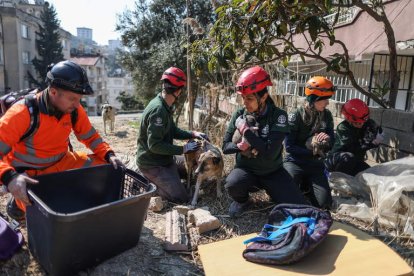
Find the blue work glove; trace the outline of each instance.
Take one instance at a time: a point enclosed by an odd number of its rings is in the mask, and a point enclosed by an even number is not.
[[[241,135],[244,135],[245,131],[249,129],[249,124],[248,126],[247,122],[243,116],[241,115],[236,119],[235,124],[236,127],[239,131]]]
[[[202,140],[206,140],[210,142],[208,135],[204,133],[196,131],[192,131],[192,136],[193,138],[197,138]]]
[[[190,141],[184,145],[183,148],[183,152],[184,154],[196,151],[200,148],[201,144],[195,141]]]

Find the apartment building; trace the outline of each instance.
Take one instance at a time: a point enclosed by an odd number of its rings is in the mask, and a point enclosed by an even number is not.
[[[107,92],[108,90],[107,98],[107,102],[113,106],[118,110],[122,110],[122,104],[116,99],[120,94],[120,93],[124,91],[128,95],[133,95],[134,93],[134,88],[131,75],[129,74],[125,74],[127,75],[112,76],[108,77],[107,82]]]
[[[37,54],[36,45],[36,31],[38,31],[38,26],[41,22],[40,15],[43,9],[45,2],[42,0],[31,1],[17,0],[0,0],[0,94],[10,90],[19,90],[31,87],[30,86],[28,74],[29,73],[36,77],[36,72],[31,61]],[[62,42],[64,58],[69,58],[70,54],[70,43],[72,34],[62,29],[60,31]]]
[[[91,86],[94,91],[94,95],[90,96],[84,97],[84,100],[87,106],[86,108],[88,115],[97,115],[102,104],[108,101],[107,84],[107,75],[105,67],[105,61],[104,57],[100,55],[90,56],[71,57],[69,60],[73,61],[81,66],[85,69]]]
[[[335,37],[347,46],[352,61],[351,68],[359,85],[370,91],[377,91],[386,85],[389,74],[389,54],[387,38],[382,24],[376,21],[364,11],[356,7],[351,7],[340,12],[335,29]],[[414,30],[411,17],[414,12],[414,0],[398,0],[396,1],[384,1],[386,14],[393,28],[397,45],[398,63],[397,67],[400,75],[399,89],[396,104],[396,109],[414,111],[413,83],[414,79]],[[304,64],[300,58],[294,58],[287,68],[282,68],[283,78],[277,79],[273,90],[277,93],[284,93],[302,96],[306,81],[313,75],[324,75],[333,80],[338,89],[333,99],[339,102],[343,102],[355,97],[368,101],[368,99],[354,88],[346,77],[340,76],[326,70],[326,64],[316,60],[307,60]],[[327,57],[343,50],[338,47],[330,47],[327,41],[323,56]],[[295,43],[298,47],[307,48],[307,42],[300,36],[295,37]],[[336,14],[326,16],[327,21],[333,20]],[[371,106],[377,106],[373,101],[369,101]]]

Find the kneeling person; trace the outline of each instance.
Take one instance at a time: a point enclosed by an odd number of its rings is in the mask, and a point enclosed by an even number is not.
[[[161,79],[163,83],[163,90],[148,105],[145,109],[142,115],[137,144],[137,157],[136,161],[138,168],[143,175],[156,185],[158,194],[164,199],[172,202],[183,203],[189,201],[189,195],[181,182],[180,178],[185,178],[185,170],[184,157],[179,155],[197,150],[201,146],[195,141],[189,142],[183,146],[173,145],[173,139],[183,140],[193,138],[208,139],[206,134],[194,131],[190,132],[181,129],[176,126],[173,120],[173,104],[177,101],[183,90],[186,83],[186,76],[180,68],[171,67],[164,72]]]

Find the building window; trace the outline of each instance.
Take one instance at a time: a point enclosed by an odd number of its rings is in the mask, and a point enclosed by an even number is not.
[[[62,39],[61,43],[63,48],[63,49],[67,49],[67,43],[65,39]]]
[[[22,37],[25,38],[29,38],[29,27],[26,25],[22,24],[21,27]]]
[[[30,52],[27,51],[23,51],[22,56],[23,64],[30,64]]]

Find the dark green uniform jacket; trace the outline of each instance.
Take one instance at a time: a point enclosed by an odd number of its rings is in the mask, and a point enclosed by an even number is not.
[[[159,93],[146,107],[142,115],[139,134],[137,142],[137,157],[136,161],[138,166],[144,167],[165,166],[172,164],[174,155],[179,155],[183,153],[183,147],[181,146],[173,145],[173,139],[188,139],[192,138],[192,132],[181,130],[175,124],[173,120],[172,111],[161,96]]]
[[[376,124],[370,119],[366,122],[365,122],[362,128],[357,128],[352,126],[349,122],[345,120],[340,123],[337,127],[335,137],[335,142],[331,151],[331,153],[340,152],[348,152],[353,153],[358,160],[364,160],[366,151],[371,148],[376,146],[364,145],[363,138],[365,133],[366,125],[371,124]]]
[[[285,160],[288,161],[292,161],[296,163],[301,164],[309,162],[309,161],[318,159],[318,157],[313,155],[312,151],[306,148],[306,143],[307,139],[317,133],[323,132],[329,135],[330,137],[331,144],[333,144],[334,138],[334,126],[333,119],[332,115],[330,111],[326,109],[323,112],[323,119],[318,129],[312,130],[314,124],[306,125],[303,121],[304,107],[299,107],[293,112],[289,114],[289,118],[290,134],[286,137],[285,141],[285,145],[287,154]]]
[[[246,131],[245,136],[252,147],[258,150],[258,154],[256,158],[249,158],[240,154],[240,151],[232,141],[233,134],[236,131],[235,122],[238,117],[243,114],[248,114],[244,107],[239,109],[233,114],[223,141],[223,153],[227,154],[236,153],[236,167],[245,169],[257,175],[266,175],[279,169],[282,165],[282,142],[285,134],[289,132],[289,127],[287,121],[287,113],[283,110],[278,108],[273,104],[268,103],[264,115],[256,117],[259,124],[259,137],[255,136],[250,130]]]

